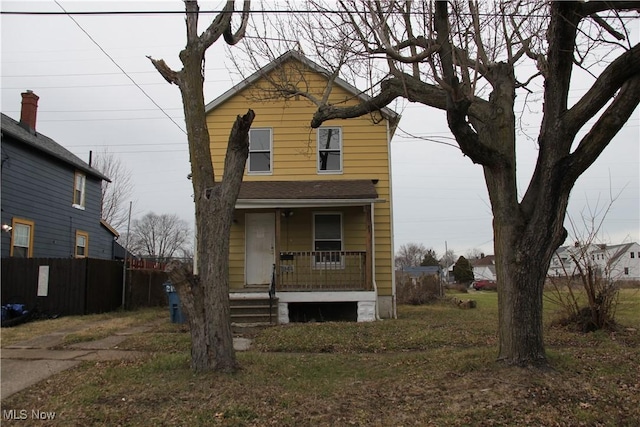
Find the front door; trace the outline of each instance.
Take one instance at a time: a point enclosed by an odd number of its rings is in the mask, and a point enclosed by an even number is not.
[[[245,219],[245,235],[246,247],[245,251],[246,257],[245,261],[246,283],[249,286],[269,285],[271,282],[273,267],[275,260],[274,250],[275,242],[275,213],[247,213]]]

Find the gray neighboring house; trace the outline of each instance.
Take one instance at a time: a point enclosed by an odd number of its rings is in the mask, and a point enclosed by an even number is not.
[[[409,276],[414,284],[424,276],[434,276],[440,280],[444,280],[444,273],[443,269],[439,266],[408,266],[402,268],[401,272]]]
[[[82,257],[105,259],[114,259],[117,232],[101,218],[101,191],[102,181],[110,182],[109,178],[96,170],[49,137],[36,132],[37,103],[39,98],[30,90],[22,94],[21,118],[19,122],[5,115],[1,115],[1,232],[1,257],[67,258]]]

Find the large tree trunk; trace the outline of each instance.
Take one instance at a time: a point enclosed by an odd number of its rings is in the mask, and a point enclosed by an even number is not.
[[[199,278],[205,288],[204,299],[204,327],[207,338],[208,364],[202,367],[193,367],[197,370],[213,369],[217,371],[232,372],[238,368],[233,345],[230,317],[229,290],[229,273],[228,269],[230,230],[233,219],[235,203],[239,192],[249,148],[248,132],[255,116],[253,111],[249,110],[244,116],[238,116],[232,128],[229,139],[225,162],[224,176],[221,183],[205,190],[204,195],[196,203],[196,219],[198,230]]]
[[[542,268],[538,252],[539,248],[528,246],[523,238],[523,233],[519,232],[520,227],[494,220],[494,240],[498,288],[499,324],[499,351],[498,360],[517,365],[545,365],[546,361],[543,339],[542,320],[542,292],[544,284],[544,277],[539,277],[538,273]]]
[[[234,350],[230,319],[228,261],[230,231],[235,203],[238,195],[249,148],[248,133],[255,114],[250,109],[245,116],[238,116],[231,130],[226,153],[224,174],[220,183],[216,183],[210,151],[210,138],[207,126],[202,86],[204,80],[200,70],[205,50],[196,43],[180,53],[184,68],[179,80],[188,135],[194,194],[197,237],[198,277],[175,284],[181,297],[187,299],[184,305],[190,320],[192,339],[192,368],[196,371],[214,370],[233,373],[238,367]],[[182,276],[189,277],[184,271]]]
[[[190,264],[186,264],[178,261],[171,261],[167,266],[166,271],[171,282],[178,293],[182,305],[187,315],[188,321],[190,325],[191,341],[191,367],[195,370],[199,367],[208,366],[207,343],[205,332],[203,327],[196,327],[205,324],[204,303],[204,290],[198,278],[192,274],[192,269]]]
[[[225,372],[234,372],[238,367],[234,351],[230,317],[228,260],[230,232],[235,202],[238,194],[248,152],[248,132],[254,117],[254,111],[250,110],[246,115],[237,117],[230,135],[222,183],[196,191],[196,218],[198,265],[198,275],[194,276],[189,265],[174,263],[168,267],[169,277],[177,290],[189,320],[191,340],[192,369],[196,371],[215,370]]]
[[[487,114],[491,119],[475,123],[479,144],[466,138],[464,132],[466,123],[456,120],[457,109],[449,110],[450,125],[459,138],[462,148],[475,160],[483,164],[485,177],[493,212],[494,245],[498,287],[499,323],[499,361],[520,366],[535,365],[547,365],[543,340],[542,305],[545,276],[553,252],[561,241],[562,226],[568,195],[557,176],[559,168],[550,167],[544,178],[538,180],[532,192],[537,195],[537,205],[533,210],[522,209],[517,190],[516,161],[516,123],[514,109],[516,83],[513,69],[509,64],[497,63],[488,72],[493,89],[487,108]],[[479,151],[478,145],[488,147],[492,152],[491,156]]]
[[[231,130],[225,161],[224,175],[220,184],[216,183],[210,149],[210,138],[207,126],[203,91],[204,75],[204,59],[206,50],[222,35],[228,45],[236,44],[244,35],[249,16],[250,2],[245,0],[239,29],[234,33],[231,27],[231,20],[234,10],[234,0],[227,0],[223,9],[204,32],[199,33],[198,26],[199,8],[196,0],[185,0],[187,39],[186,48],[179,53],[184,68],[177,72],[170,69],[164,61],[149,58],[167,82],[178,85],[181,91],[189,148],[195,204],[199,276],[193,276],[187,266],[172,266],[170,276],[179,293],[189,317],[192,341],[192,368],[197,371],[213,370],[231,372],[237,369],[231,329],[229,299],[228,255],[230,231],[235,203],[238,195],[249,148],[248,132],[255,116],[251,109],[245,116],[238,116]]]

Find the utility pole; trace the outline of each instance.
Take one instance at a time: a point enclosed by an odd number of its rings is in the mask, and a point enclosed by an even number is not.
[[[122,287],[122,310],[126,309],[125,308],[126,280],[127,264],[128,249],[130,240],[130,225],[131,221],[132,201],[130,201],[130,205],[128,215],[127,232],[127,236],[125,244],[125,250],[123,270]]]

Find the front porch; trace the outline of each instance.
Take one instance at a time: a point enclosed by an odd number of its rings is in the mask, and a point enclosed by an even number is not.
[[[277,292],[298,291],[371,291],[372,287],[370,269],[368,261],[369,256],[366,251],[290,251],[281,253],[275,264],[275,287]]]
[[[260,298],[278,307],[278,322],[345,320],[371,321],[377,318],[378,293],[376,284],[374,206],[385,202],[377,196],[374,182],[370,180],[333,180],[329,181],[281,182],[244,182],[237,201],[231,233],[230,252],[230,297],[236,305],[247,299]]]

